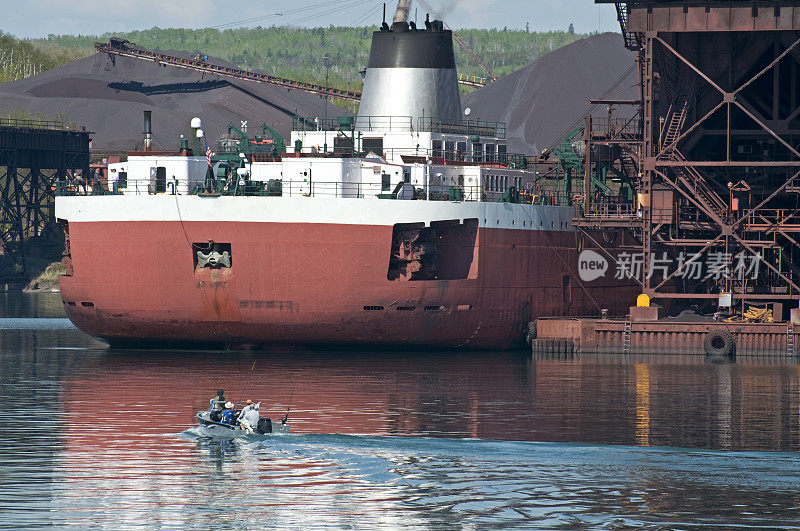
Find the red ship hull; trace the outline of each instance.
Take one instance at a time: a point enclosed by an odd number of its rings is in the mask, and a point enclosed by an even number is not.
[[[60,277],[61,294],[69,318],[84,332],[111,342],[148,341],[235,345],[322,344],[418,345],[486,349],[507,349],[522,346],[528,322],[537,316],[598,314],[598,304],[616,314],[626,310],[635,291],[629,286],[622,291],[613,279],[592,282],[590,287],[582,286],[577,271],[576,234],[571,231],[545,231],[478,228],[469,278],[454,280],[397,281],[387,279],[393,235],[393,226],[336,224],[175,221],[69,222],[71,275]],[[191,241],[230,242],[234,266],[220,270],[196,268]]]

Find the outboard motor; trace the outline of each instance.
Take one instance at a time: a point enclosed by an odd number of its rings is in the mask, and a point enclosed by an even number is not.
[[[272,433],[273,429],[272,428],[272,421],[268,418],[260,418],[258,421],[256,430],[258,434],[267,434]]]

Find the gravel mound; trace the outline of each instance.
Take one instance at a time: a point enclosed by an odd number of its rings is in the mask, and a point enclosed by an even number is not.
[[[151,109],[155,149],[178,149],[180,135],[189,133],[189,122],[194,116],[201,117],[209,142],[225,131],[229,122],[239,125],[241,120],[247,120],[250,134],[261,133],[260,124],[267,123],[288,140],[293,114],[320,116],[324,114],[325,101],[320,97],[294,90],[243,81],[232,80],[175,67],[163,67],[151,62],[99,53],[30,78],[0,84],[0,114],[22,109],[32,115],[39,113],[51,118],[61,113],[65,118],[94,132],[93,143],[94,148],[129,150],[141,145],[143,124],[142,110]],[[329,104],[329,116],[350,115],[348,111]],[[169,50],[170,55],[189,58],[193,54]],[[210,62],[221,65],[235,66],[222,60],[211,58]]]
[[[150,62],[99,53],[31,78],[0,84],[0,113],[6,113],[19,109],[52,117],[61,114],[67,119],[94,132],[94,148],[130,150],[142,143],[142,110],[152,109],[155,149],[177,149],[179,135],[189,133],[188,123],[192,117],[199,116],[210,141],[226,130],[227,123],[248,120],[250,134],[260,131],[260,123],[267,123],[288,139],[295,111],[302,116],[323,116],[325,99],[303,92],[249,82],[232,80],[175,67],[163,67]],[[509,152],[534,153],[554,145],[579,124],[582,116],[590,109],[588,99],[602,97],[619,81],[614,98],[637,99],[635,54],[626,50],[620,34],[606,33],[583,39],[548,54],[524,68],[464,97],[463,105],[472,109],[471,118],[508,123]],[[352,114],[330,103],[328,116]],[[169,51],[171,55],[189,58],[193,53]],[[605,107],[597,106],[592,114],[606,116]],[[215,64],[234,66],[222,60],[211,58]]]
[[[614,84],[620,83],[612,96],[617,99],[638,99],[637,78],[635,67],[635,54],[625,49],[622,37],[614,33],[604,33],[580,40],[545,55],[535,62],[464,97],[461,105],[472,108],[470,118],[507,123],[509,152],[532,154],[553,146],[582,122],[581,118],[590,110],[589,99],[597,99],[607,94]],[[596,116],[607,116],[606,106],[597,106],[591,113]],[[625,116],[623,108],[614,116]]]

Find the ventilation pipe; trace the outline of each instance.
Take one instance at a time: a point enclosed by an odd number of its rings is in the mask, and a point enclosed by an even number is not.
[[[144,138],[143,151],[148,152],[152,150],[152,129],[151,118],[152,110],[144,110]]]

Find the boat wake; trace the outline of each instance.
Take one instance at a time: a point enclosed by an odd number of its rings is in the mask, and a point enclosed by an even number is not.
[[[210,433],[202,427],[193,427],[183,431],[178,435],[190,438],[207,439],[239,439],[256,441],[261,440],[268,440],[276,436],[283,436],[290,435],[289,428],[289,424],[282,426],[277,426],[273,432],[265,434],[253,433],[249,434],[240,430],[234,435],[222,437]]]

